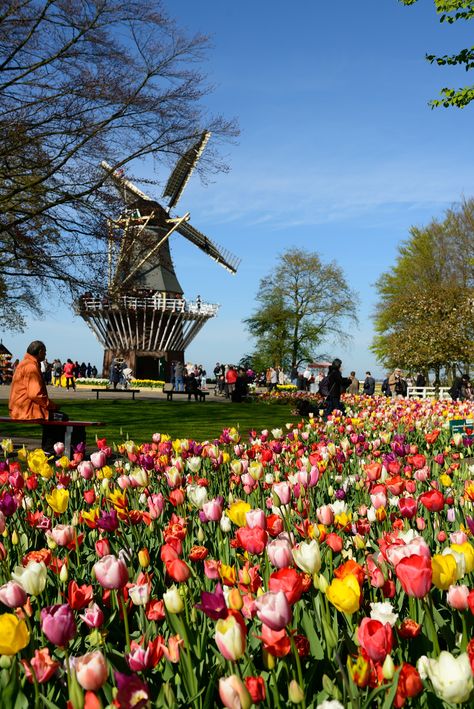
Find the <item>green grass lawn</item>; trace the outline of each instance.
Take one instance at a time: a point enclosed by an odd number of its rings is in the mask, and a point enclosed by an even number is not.
[[[104,427],[89,429],[88,436],[89,442],[94,440],[94,435],[107,438],[109,442],[117,442],[127,437],[137,442],[147,442],[154,432],[166,433],[175,438],[191,438],[199,441],[217,438],[223,428],[234,426],[240,429],[244,437],[250,429],[262,430],[282,427],[288,422],[296,422],[290,406],[281,404],[233,404],[209,401],[204,403],[183,401],[170,402],[144,399],[135,401],[99,400],[56,401],[72,420],[101,421],[105,423]],[[20,437],[41,438],[40,427],[0,424],[0,438],[20,436]],[[8,416],[8,407],[7,402],[0,404],[0,416]]]

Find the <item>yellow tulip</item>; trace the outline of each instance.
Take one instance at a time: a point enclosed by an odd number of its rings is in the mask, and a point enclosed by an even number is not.
[[[246,513],[252,508],[249,504],[243,501],[236,501],[226,510],[226,514],[233,523],[240,527],[247,525],[246,524]]]
[[[14,655],[28,645],[30,640],[30,635],[26,624],[23,620],[19,620],[16,615],[10,613],[0,614],[0,654],[5,655]]]
[[[457,577],[457,565],[454,556],[450,554],[444,555],[436,554],[431,558],[432,570],[432,579],[433,583],[438,589],[447,590],[451,584],[455,584]]]
[[[348,614],[352,614],[359,608],[361,591],[357,578],[353,574],[349,574],[342,579],[335,578],[326,590],[326,595],[329,601],[341,612]]]
[[[28,454],[27,460],[29,469],[34,473],[40,474],[40,469],[47,463],[47,457],[43,450],[37,449],[32,452]]]
[[[466,566],[466,573],[471,573],[474,569],[474,548],[472,544],[468,541],[461,544],[452,544],[451,549],[463,555],[465,560]]]
[[[49,479],[53,476],[54,472],[51,466],[46,462],[44,462],[39,468],[37,472],[42,478]]]
[[[69,498],[69,491],[65,489],[61,489],[55,488],[50,495],[46,495],[46,500],[49,505],[54,512],[61,514],[67,509]]]
[[[104,466],[96,472],[97,478],[101,480],[104,479],[110,479],[113,475],[113,469],[109,466],[105,465],[107,466]]]

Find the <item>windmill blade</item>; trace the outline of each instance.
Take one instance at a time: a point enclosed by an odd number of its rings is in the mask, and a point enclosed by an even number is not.
[[[167,207],[170,209],[176,205],[209,139],[211,132],[204,131],[197,142],[180,158],[169,178],[162,196],[171,198]]]
[[[240,263],[241,259],[233,254],[229,251],[218,246],[202,233],[189,224],[189,222],[184,222],[177,227],[177,231],[203,251],[233,274],[235,274]]]
[[[123,192],[126,203],[135,202],[137,197],[143,200],[153,202],[152,198],[151,198],[144,193],[125,177],[122,170],[114,170],[106,161],[102,161],[101,166],[109,175],[117,187]]]

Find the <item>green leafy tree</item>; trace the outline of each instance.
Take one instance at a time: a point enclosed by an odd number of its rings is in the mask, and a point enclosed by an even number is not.
[[[392,270],[381,275],[376,285],[379,297],[375,315],[375,328],[377,333],[372,348],[380,362],[388,367],[401,366],[411,370],[435,370],[437,382],[442,368],[467,367],[474,357],[474,310],[470,305],[474,295],[474,269],[472,263],[474,244],[474,200],[462,204],[460,208],[448,211],[443,222],[434,221],[425,228],[412,227],[409,239],[400,246],[397,260]]]
[[[440,23],[452,24],[460,20],[468,21],[474,18],[474,3],[470,0],[434,0],[435,11],[440,15]],[[431,107],[445,106],[463,108],[474,99],[474,86],[469,86],[456,89],[446,87],[441,90],[441,98],[430,102]],[[458,53],[447,55],[426,54],[426,59],[432,64],[440,66],[460,66],[469,72],[474,66],[474,47],[461,49]],[[414,5],[419,0],[398,0],[405,5]]]
[[[319,344],[329,338],[341,340],[348,336],[343,327],[349,320],[354,325],[357,321],[357,297],[349,287],[341,269],[336,263],[323,264],[317,254],[294,248],[281,255],[274,270],[265,278],[261,280],[256,298],[258,306],[253,315],[244,321],[250,333],[256,341],[256,348],[253,356],[260,368],[275,364],[285,368],[296,367],[304,361],[311,361]]]

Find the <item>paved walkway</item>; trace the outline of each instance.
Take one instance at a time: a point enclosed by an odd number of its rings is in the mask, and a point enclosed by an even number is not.
[[[84,387],[77,387],[76,391],[52,386],[47,387],[49,397],[54,400],[85,400],[96,401],[96,393]],[[41,446],[41,436],[39,427],[37,437],[8,436],[14,439],[15,447],[24,445],[29,449],[33,449]],[[166,401],[166,394],[159,390],[153,389],[144,389],[140,388],[140,394],[136,395],[136,400],[143,399],[149,399]],[[213,387],[208,390],[209,394],[206,398],[207,401],[218,401],[222,403],[231,403],[230,400],[222,396],[215,396]],[[10,385],[0,385],[0,401],[8,401],[10,394]],[[188,405],[189,403],[186,396],[179,396],[172,400]],[[131,400],[131,396],[119,394],[117,396],[117,400]],[[113,394],[101,397],[100,401],[113,400]],[[0,426],[0,441],[5,437]]]
[[[96,400],[96,393],[87,388],[78,386],[75,391],[48,385],[47,389],[49,397],[54,400],[66,400],[71,399],[92,400]],[[166,395],[161,390],[155,389],[146,389],[140,388],[140,394],[136,395],[136,399],[144,399],[166,400]],[[209,393],[205,400],[212,401],[217,401],[226,403],[231,401],[222,396],[215,396],[213,386],[207,390]],[[0,400],[8,400],[10,393],[10,385],[0,385]],[[118,394],[116,397],[125,400],[132,399],[126,395]],[[183,396],[177,396],[176,401],[187,402],[187,398]],[[112,394],[100,398],[101,400],[112,399]]]

